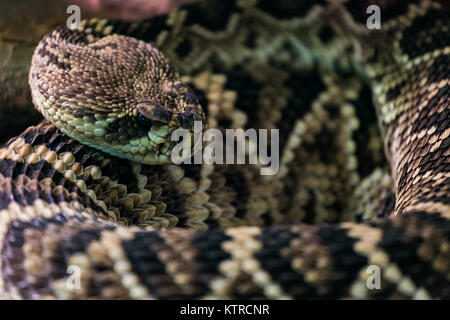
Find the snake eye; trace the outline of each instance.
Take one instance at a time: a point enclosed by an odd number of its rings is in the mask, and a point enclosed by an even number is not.
[[[153,126],[154,122],[154,121],[150,119],[145,117],[144,115],[140,114],[139,114],[137,118],[137,121],[140,126],[146,129],[148,129]]]
[[[151,126],[155,124],[163,125],[169,123],[170,115],[168,111],[164,106],[154,102],[144,102],[137,105],[137,110],[139,114],[138,117],[138,122],[144,124],[142,125]]]

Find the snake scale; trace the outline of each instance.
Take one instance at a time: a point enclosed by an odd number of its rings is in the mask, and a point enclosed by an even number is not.
[[[318,299],[450,299],[450,167],[449,158],[450,18],[442,4],[431,1],[299,1],[241,0],[237,1],[207,1],[176,9],[168,14],[137,22],[94,19],[82,21],[79,31],[60,26],[46,35],[35,50],[29,77],[34,104],[47,119],[12,139],[0,150],[0,291],[4,297],[29,299],[50,298],[73,299],[96,298],[121,299]],[[176,127],[191,130],[194,120],[204,120],[208,128],[280,128],[280,169],[274,176],[261,176],[258,165],[166,164],[173,145],[168,136]],[[368,30],[366,8],[371,4],[381,6],[381,30]],[[80,267],[80,288],[67,286],[69,266]],[[380,288],[370,289],[368,267],[377,265],[380,271]]]

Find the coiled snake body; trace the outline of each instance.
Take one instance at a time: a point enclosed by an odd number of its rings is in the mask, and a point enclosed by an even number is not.
[[[29,77],[34,103],[47,119],[9,141],[0,153],[0,292],[8,298],[132,298],[136,299],[215,298],[360,298],[450,298],[450,262],[449,89],[450,19],[440,4],[429,1],[383,1],[381,30],[366,29],[366,1],[247,1],[212,1],[196,4],[138,23],[93,19],[82,23],[80,31],[61,27],[47,34],[35,50]],[[203,120],[209,128],[280,128],[280,171],[274,176],[260,176],[258,165],[176,165],[168,163],[171,148],[170,133],[181,127],[192,130],[194,120]],[[374,288],[366,284],[374,265],[380,272],[380,284]],[[80,286],[69,286],[71,265],[80,269]],[[381,156],[383,144],[388,163]]]

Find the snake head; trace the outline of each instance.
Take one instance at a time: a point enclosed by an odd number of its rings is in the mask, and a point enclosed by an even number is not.
[[[193,134],[194,121],[201,121],[204,125],[205,115],[195,95],[187,83],[182,82],[162,52],[148,43],[127,36],[115,35],[94,35],[84,31],[71,30],[61,26],[44,37],[35,50],[30,71],[29,81],[35,106],[45,117],[64,133],[82,143],[116,156],[145,164],[155,164],[170,163],[171,150],[177,142],[171,142],[171,133],[178,128],[185,128],[189,134]]]

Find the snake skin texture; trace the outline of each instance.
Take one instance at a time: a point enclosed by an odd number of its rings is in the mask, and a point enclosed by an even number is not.
[[[0,292],[7,298],[42,299],[49,298],[72,299],[96,298],[119,299],[254,299],[450,299],[450,194],[449,155],[450,21],[448,11],[433,1],[378,1],[382,15],[381,31],[366,29],[368,1],[298,1],[242,0],[238,1],[211,1],[190,5],[140,23],[94,19],[83,22],[78,38],[97,47],[98,53],[75,52],[68,49],[73,33],[62,27],[48,34],[36,49],[30,80],[36,107],[46,112],[56,105],[44,121],[10,140],[0,152]],[[186,116],[186,101],[174,100],[176,108],[170,109],[164,93],[158,103],[172,115],[182,113],[173,126],[182,126],[183,120],[204,117],[209,128],[280,128],[280,170],[275,176],[260,176],[258,165],[153,165],[134,157],[133,161],[114,156],[111,147],[98,147],[108,141],[104,131],[97,131],[99,144],[93,144],[97,122],[108,129],[96,114],[127,106],[102,88],[111,84],[137,100],[135,88],[156,88],[142,79],[154,79],[165,62],[151,68],[136,57],[149,48],[158,48],[174,68],[160,73],[170,84],[179,83],[182,95],[191,95],[191,111]],[[75,290],[67,286],[68,266],[81,267],[81,287]],[[381,269],[381,288],[368,289],[368,267],[374,265]],[[136,71],[127,75],[137,80],[132,87],[109,70],[118,70],[122,64]],[[92,112],[92,90],[106,103]],[[143,134],[141,129],[129,133],[130,124],[123,124],[127,130],[115,127],[120,136]],[[84,129],[74,134],[61,124],[72,121]],[[135,124],[137,114],[131,106],[124,117]],[[69,103],[85,107],[73,113]],[[96,75],[84,72],[90,68],[103,71]],[[68,77],[71,71],[79,71],[78,76]],[[37,68],[44,60],[48,65]],[[121,140],[112,135],[110,141]]]

